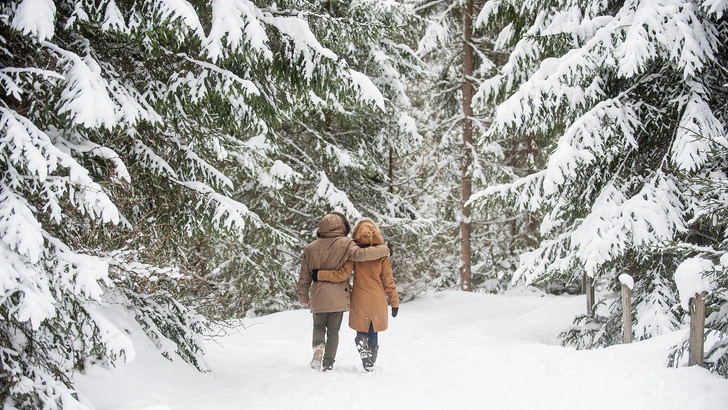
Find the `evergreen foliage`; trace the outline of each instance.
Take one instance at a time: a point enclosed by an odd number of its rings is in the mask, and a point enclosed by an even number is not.
[[[481,100],[498,104],[489,136],[532,135],[549,151],[548,163],[540,170],[509,184],[491,187],[475,195],[473,200],[493,196],[510,201],[520,209],[544,215],[539,229],[544,238],[536,250],[524,254],[514,277],[530,283],[564,277],[576,279],[585,273],[594,278],[602,298],[612,299],[617,276],[628,272],[635,280],[633,315],[638,340],[675,329],[685,319],[677,304],[674,271],[684,259],[699,252],[725,252],[724,233],[716,231],[717,218],[706,224],[700,220],[717,216],[693,190],[695,178],[707,178],[712,184],[724,181],[723,165],[709,161],[726,143],[725,86],[725,5],[689,1],[629,2],[590,2],[586,1],[526,2],[490,2],[478,18],[482,25],[501,29],[498,43],[510,49],[509,61],[496,76],[484,82],[480,90]],[[621,305],[601,303],[594,316],[577,319],[577,324],[587,323],[565,334],[565,343],[583,347],[601,346],[615,342],[621,329],[613,323]]]
[[[426,149],[422,156],[431,169],[424,177],[424,183],[431,194],[421,197],[419,202],[431,209],[429,215],[445,226],[431,242],[433,249],[449,248],[440,261],[443,272],[451,272],[440,280],[443,285],[454,284],[456,272],[451,269],[459,266],[457,234],[461,210],[459,187],[462,179],[462,166],[464,154],[462,143],[462,123],[463,119],[461,86],[463,81],[463,2],[422,2],[418,5],[418,12],[427,23],[425,36],[420,40],[418,51],[428,66],[428,76],[416,84],[413,92],[417,100],[421,133],[425,136]],[[532,249],[535,244],[533,216],[524,212],[514,212],[513,208],[502,202],[495,201],[483,206],[478,206],[471,217],[472,275],[472,290],[496,292],[507,287],[518,264],[518,255],[523,251]],[[474,192],[499,182],[509,182],[533,166],[526,166],[524,161],[538,161],[538,151],[528,146],[526,139],[494,138],[482,139],[492,120],[492,108],[482,104],[473,107],[473,133],[479,145],[469,148],[473,162],[467,172],[472,180]],[[496,48],[496,33],[490,27],[475,27],[471,43],[475,51],[473,82],[478,86],[504,64],[508,52]],[[475,1],[474,6],[476,12],[488,6],[488,2]]]
[[[403,301],[427,291],[457,286],[461,205],[463,41],[463,2],[396,1],[210,0],[14,0],[0,4],[0,402],[9,408],[88,409],[73,389],[73,374],[93,364],[114,365],[135,357],[128,327],[113,316],[116,308],[128,312],[167,359],[184,360],[205,372],[203,333],[210,320],[224,320],[295,307],[295,286],[303,247],[313,239],[320,216],[337,209],[354,221],[364,216],[376,219],[392,252],[393,271]],[[588,349],[621,341],[621,307],[617,277],[626,272],[635,279],[633,312],[635,339],[644,339],[679,328],[687,319],[674,274],[687,259],[702,258],[713,266],[701,273],[709,280],[706,368],[728,377],[728,204],[728,49],[728,2],[680,0],[597,2],[584,0],[475,1],[478,17],[474,35],[476,106],[472,120],[477,141],[468,173],[479,193],[473,196],[473,289],[496,292],[517,281],[542,285],[593,276],[601,300],[562,335],[564,344]],[[672,350],[671,364],[682,364],[684,344]]]
[[[199,337],[207,319],[237,318],[252,309],[261,313],[290,306],[301,250],[321,214],[332,208],[343,209],[352,217],[368,214],[405,233],[413,230],[405,221],[418,218],[413,207],[386,189],[388,152],[404,155],[419,139],[409,115],[404,83],[406,72],[419,70],[412,52],[394,37],[407,22],[408,8],[378,3],[298,2],[255,4],[246,0],[217,0],[212,2],[116,1],[111,0],[39,2],[27,0],[4,3],[0,10],[1,151],[0,230],[2,237],[2,316],[2,403],[19,408],[86,408],[72,390],[72,374],[91,362],[112,364],[133,357],[133,344],[105,313],[106,307],[120,305],[132,312],[146,333],[169,359],[181,357],[204,371],[203,345]],[[343,41],[331,35],[341,29],[346,35]]]

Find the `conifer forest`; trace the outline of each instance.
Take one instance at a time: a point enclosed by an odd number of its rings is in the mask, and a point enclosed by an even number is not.
[[[0,6],[0,404],[17,409],[76,409],[72,374],[94,364],[123,362],[128,349],[104,308],[118,304],[131,313],[163,355],[175,354],[205,372],[202,335],[211,323],[299,308],[296,287],[303,248],[314,239],[321,216],[340,210],[352,223],[363,216],[377,221],[391,251],[392,268],[403,303],[435,290],[499,293],[511,287],[529,285],[551,292],[594,290],[594,304],[559,337],[564,345],[588,350],[621,342],[620,274],[633,277],[633,339],[643,340],[677,329],[689,320],[674,274],[682,266],[698,266],[706,288],[706,344],[704,368],[728,378],[728,0],[8,0]],[[686,345],[676,345],[666,366],[685,353]]]

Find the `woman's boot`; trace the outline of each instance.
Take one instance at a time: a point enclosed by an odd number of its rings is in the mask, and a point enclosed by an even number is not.
[[[372,353],[371,347],[368,342],[368,336],[362,335],[355,338],[356,347],[359,352],[362,363],[365,370],[369,371],[373,370]]]
[[[376,362],[378,354],[379,346],[378,344],[377,346],[375,346],[371,347],[371,358],[372,364],[373,366]]]

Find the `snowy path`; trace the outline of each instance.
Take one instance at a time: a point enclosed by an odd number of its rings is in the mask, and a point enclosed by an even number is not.
[[[309,369],[311,321],[308,311],[292,311],[245,320],[247,328],[209,345],[207,357],[213,373],[200,374],[177,362],[169,363],[148,347],[138,347],[137,358],[133,363],[113,369],[94,368],[79,378],[79,390],[93,402],[97,410],[286,409],[459,409],[463,408],[512,409],[727,409],[728,381],[699,368],[668,369],[664,366],[667,349],[680,339],[681,334],[675,333],[644,342],[593,351],[578,351],[558,346],[556,337],[584,307],[583,297],[540,297],[526,294],[505,296],[444,292],[402,305],[399,317],[390,320],[390,329],[380,334],[380,354],[375,373],[364,373],[353,345],[354,332],[344,325],[336,365],[332,372],[323,373]]]

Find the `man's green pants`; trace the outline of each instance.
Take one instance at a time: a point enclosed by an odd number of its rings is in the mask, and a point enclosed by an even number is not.
[[[314,348],[319,345],[325,345],[324,359],[329,359],[332,363],[336,356],[339,342],[339,332],[343,318],[344,312],[330,312],[328,313],[313,313],[313,340],[312,345]]]

